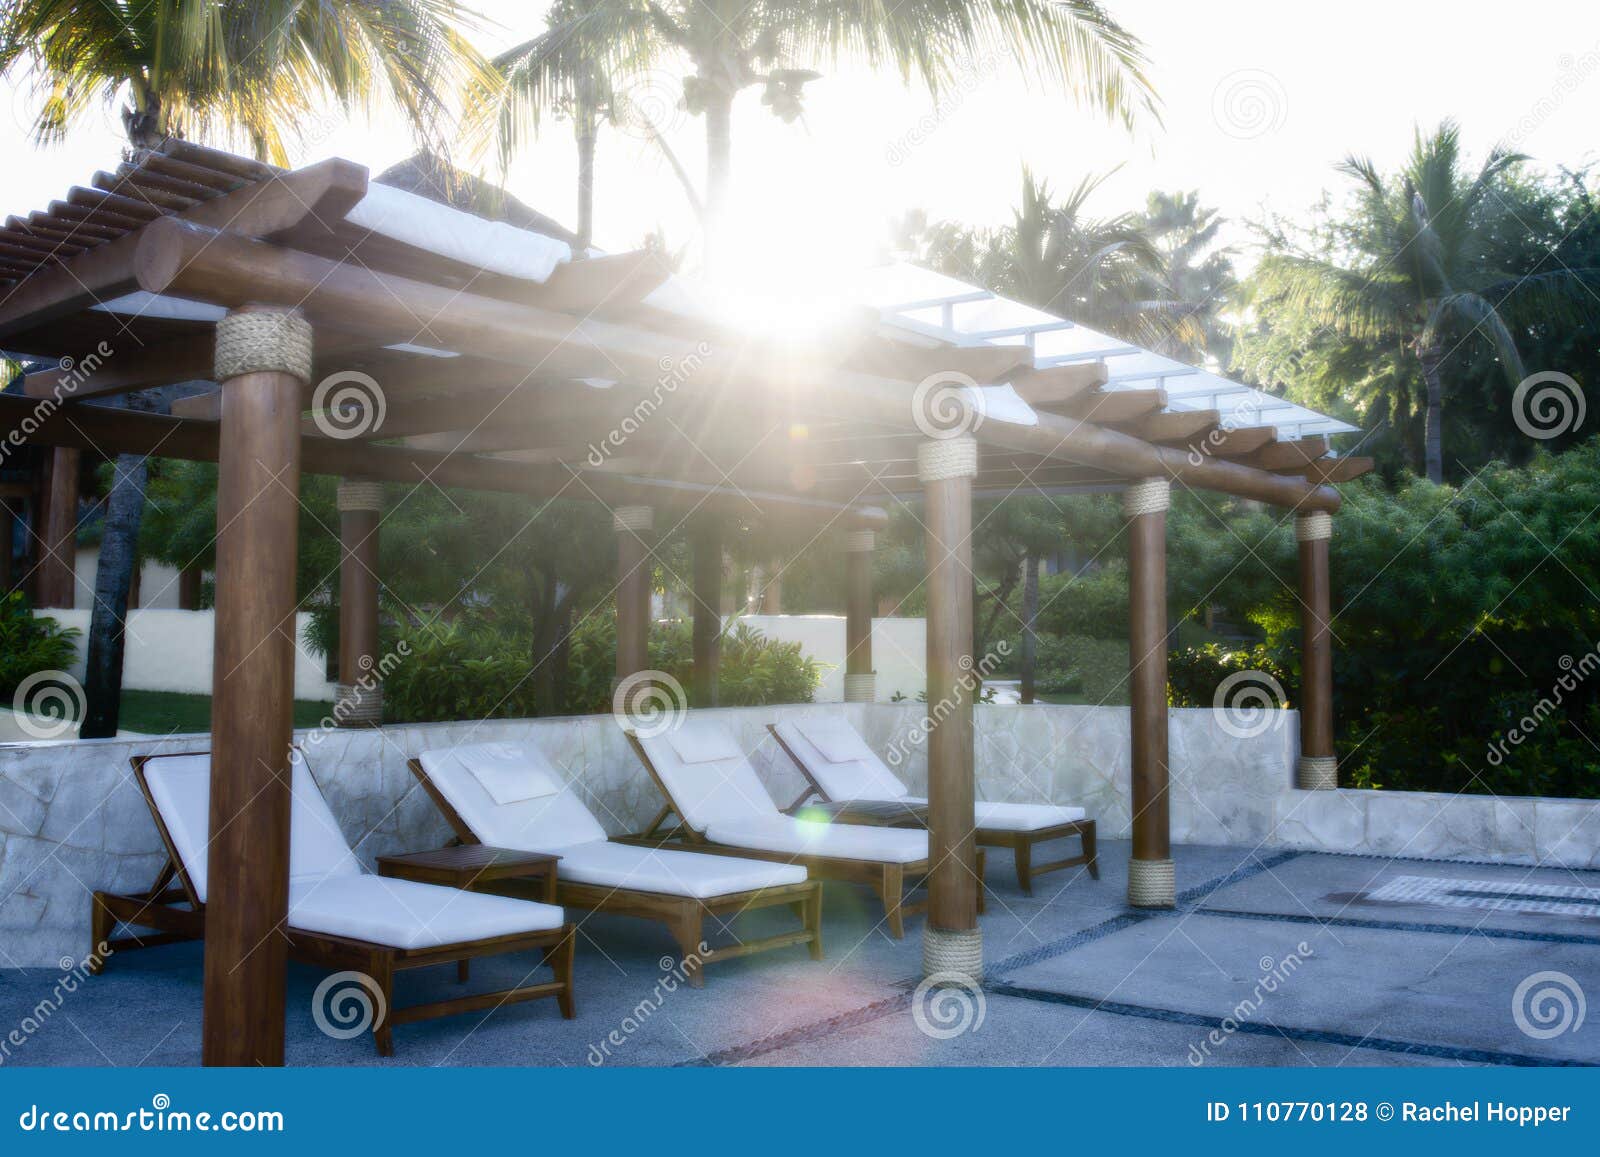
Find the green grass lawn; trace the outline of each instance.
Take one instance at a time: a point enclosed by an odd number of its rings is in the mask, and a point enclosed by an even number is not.
[[[119,722],[121,729],[154,734],[206,732],[210,729],[211,697],[206,695],[136,690],[125,690],[122,695],[121,710]],[[298,701],[294,702],[294,727],[299,728],[316,727],[332,710],[332,702]]]

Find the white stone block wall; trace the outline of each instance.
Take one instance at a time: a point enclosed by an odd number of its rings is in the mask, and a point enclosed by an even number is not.
[[[1224,732],[1210,709],[1173,709],[1170,714],[1172,833],[1175,842],[1591,868],[1600,869],[1600,801],[1361,791],[1305,792],[1291,787],[1298,728],[1294,712],[1282,712],[1259,734],[1243,738]],[[0,745],[0,965],[54,967],[62,957],[79,958],[87,948],[90,889],[144,890],[161,865],[160,841],[128,766],[131,755],[204,749],[206,736]],[[347,838],[370,867],[379,854],[441,846],[451,833],[407,769],[407,759],[426,750],[472,742],[530,740],[550,754],[609,832],[637,831],[649,822],[662,801],[614,720],[609,716],[392,726],[383,729],[301,733],[311,767]],[[987,705],[975,710],[979,799],[1067,803],[1086,807],[1109,840],[1129,835],[1129,712],[1117,707]],[[711,712],[730,727],[780,808],[795,802],[805,784],[764,726],[780,717],[845,714],[917,795],[926,794],[925,704],[905,703],[732,708]]]

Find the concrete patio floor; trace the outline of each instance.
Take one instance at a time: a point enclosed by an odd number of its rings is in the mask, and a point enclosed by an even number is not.
[[[367,1034],[347,1041],[325,1035],[313,1018],[313,994],[326,973],[294,965],[289,986],[288,1061],[296,1065],[398,1064],[409,1065],[1305,1065],[1600,1064],[1600,1013],[1554,1036],[1512,1009],[1517,988],[1537,973],[1555,973],[1590,996],[1600,995],[1600,873],[1190,846],[1175,849],[1181,897],[1176,912],[1140,913],[1124,905],[1128,844],[1104,840],[1100,881],[1071,870],[1042,878],[1032,899],[1020,896],[1004,855],[991,858],[989,910],[983,921],[989,982],[982,997],[950,990],[942,1010],[964,1016],[970,1027],[946,1038],[929,994],[913,992],[920,965],[920,917],[900,943],[889,939],[865,891],[829,884],[825,903],[827,960],[817,963],[792,948],[711,967],[704,990],[659,988],[673,948],[664,930],[644,922],[583,915],[577,970],[577,1020],[563,1023],[550,1001],[399,1027],[393,1060],[378,1059]],[[182,945],[122,954],[9,1051],[9,1065],[187,1065],[200,1053],[200,948]],[[29,1018],[60,977],[53,969],[0,969],[0,1037]],[[400,978],[402,1004],[458,992],[452,968],[435,968]],[[513,956],[476,964],[472,984],[497,987],[520,979],[532,962]],[[745,919],[753,932],[767,923],[759,913]]]

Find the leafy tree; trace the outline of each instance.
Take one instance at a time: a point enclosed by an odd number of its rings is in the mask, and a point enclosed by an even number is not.
[[[669,60],[686,63],[681,102],[690,114],[705,117],[707,160],[704,197],[708,267],[715,267],[715,235],[726,210],[732,163],[732,113],[735,97],[746,88],[761,87],[763,104],[787,123],[803,114],[803,87],[820,75],[809,66],[853,60],[892,66],[907,80],[914,76],[938,95],[969,61],[1003,53],[1013,57],[1032,78],[1067,89],[1081,104],[1129,123],[1154,107],[1139,42],[1093,0],[985,0],[975,3],[917,0],[892,5],[795,3],[790,0],[567,0],[554,11],[548,31],[499,58],[510,89],[512,111],[496,121],[503,149],[515,148],[537,121],[530,111],[576,97],[584,76],[606,76],[614,90],[632,72]]]
[[[1526,343],[1529,327],[1551,319],[1580,317],[1593,299],[1589,283],[1600,283],[1600,265],[1575,270],[1553,260],[1507,266],[1494,233],[1496,206],[1523,156],[1496,146],[1475,173],[1468,172],[1462,159],[1459,127],[1448,119],[1429,134],[1417,133],[1410,158],[1396,177],[1384,177],[1369,159],[1351,155],[1338,168],[1357,183],[1357,199],[1351,216],[1321,235],[1278,234],[1256,273],[1256,303],[1261,312],[1298,314],[1311,324],[1369,343],[1402,347],[1414,360],[1422,379],[1425,422],[1422,463],[1430,481],[1443,481],[1442,426],[1445,362],[1467,343],[1488,342],[1508,383],[1514,385],[1526,377],[1518,340]]]
[[[1140,299],[1167,310],[1175,322],[1154,346],[1156,351],[1178,359],[1198,362],[1209,355],[1224,367],[1231,361],[1232,327],[1221,318],[1237,288],[1232,249],[1220,243],[1218,235],[1224,220],[1217,210],[1202,206],[1198,192],[1151,192],[1139,226],[1157,255],[1155,269]]]

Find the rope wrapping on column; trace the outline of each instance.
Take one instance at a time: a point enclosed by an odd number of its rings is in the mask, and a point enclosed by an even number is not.
[[[1124,515],[1129,518],[1168,510],[1170,506],[1170,482],[1164,478],[1146,478],[1133,483],[1123,492],[1122,501]]]
[[[341,727],[365,727],[381,725],[383,697],[381,684],[368,687],[358,684],[349,684],[341,682],[337,686],[337,695],[334,713],[335,722]]]
[[[844,679],[844,701],[848,703],[862,702],[867,703],[875,702],[875,672],[865,674],[845,674]]]
[[[618,507],[613,513],[613,529],[618,532],[627,531],[653,531],[653,507],[640,505]]]
[[[1337,758],[1333,756],[1308,756],[1302,755],[1297,759],[1296,772],[1296,787],[1305,790],[1333,790],[1337,788]]]
[[[981,929],[945,930],[928,925],[924,927],[923,944],[923,973],[925,977],[943,974],[953,974],[952,980],[958,977],[970,981],[973,986],[981,985],[983,978],[983,958]]]
[[[258,372],[279,372],[291,374],[306,384],[312,379],[312,328],[299,314],[291,311],[250,309],[231,312],[216,323],[214,377],[219,383],[244,374]]]
[[[977,474],[978,460],[978,448],[976,440],[968,435],[954,438],[927,441],[919,444],[917,451],[919,481],[926,483],[961,477],[972,477]]]
[[[341,480],[337,489],[337,508],[340,512],[369,511],[378,512],[382,510],[383,487],[381,482],[362,480]]]
[[[1170,908],[1175,906],[1175,877],[1174,864],[1171,859],[1157,860],[1131,859],[1129,867],[1128,900],[1134,907],[1160,908]]]
[[[1307,513],[1298,514],[1295,519],[1295,536],[1297,542],[1308,542],[1332,538],[1333,528],[1332,516],[1324,511]]]
[[[875,548],[875,532],[870,530],[856,530],[847,532],[844,539],[844,551],[848,553],[863,552],[872,552]]]

